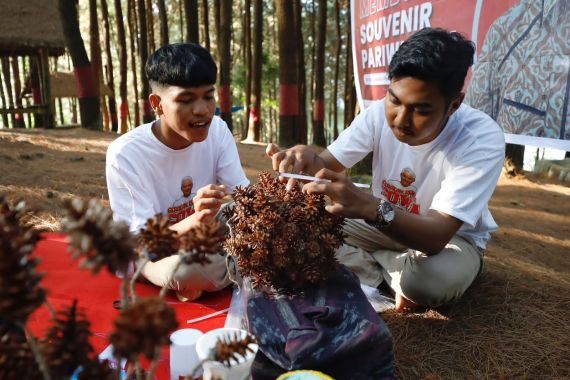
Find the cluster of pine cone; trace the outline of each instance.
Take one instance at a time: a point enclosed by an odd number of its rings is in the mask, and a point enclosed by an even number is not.
[[[335,257],[335,250],[343,244],[344,239],[342,231],[343,218],[329,213],[325,210],[325,198],[321,195],[305,194],[297,186],[287,191],[284,184],[267,172],[262,172],[258,184],[236,188],[234,195],[235,205],[225,211],[231,230],[231,236],[226,241],[224,247],[228,253],[235,257],[241,274],[250,279],[254,288],[264,287],[279,293],[289,293],[326,280],[338,267],[338,262]]]

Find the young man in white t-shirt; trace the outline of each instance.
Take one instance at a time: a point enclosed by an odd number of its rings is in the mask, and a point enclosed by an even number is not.
[[[429,27],[418,32],[399,47],[389,66],[390,84],[385,98],[372,104],[354,119],[352,124],[320,156],[306,146],[298,146],[282,151],[271,143],[267,150],[275,170],[310,173],[333,182],[311,182],[303,186],[304,192],[325,194],[331,199],[327,211],[348,217],[345,230],[348,236],[345,245],[336,253],[339,260],[350,268],[368,285],[378,286],[385,281],[396,294],[396,310],[405,311],[417,305],[435,307],[458,299],[481,271],[486,243],[497,226],[488,210],[488,202],[496,186],[504,157],[504,138],[501,129],[489,116],[462,103],[464,96],[462,89],[467,72],[473,61],[474,45],[457,33]],[[372,194],[359,190],[341,172],[364,158],[369,152],[373,152]],[[413,187],[409,179],[401,173],[413,173]]]
[[[148,58],[145,69],[152,91],[149,97],[150,104],[159,119],[150,123],[142,125],[120,137],[110,144],[107,152],[106,169],[109,198],[115,219],[126,221],[133,233],[138,233],[148,219],[159,213],[166,215],[174,222],[171,228],[179,233],[185,232],[196,223],[209,223],[221,207],[222,199],[238,185],[245,186],[249,183],[241,167],[236,145],[233,137],[225,122],[214,114],[216,106],[215,88],[217,68],[209,52],[198,44],[172,44],[159,49]],[[195,299],[204,291],[216,291],[229,283],[224,257],[213,257],[213,262],[205,266],[198,265],[182,266],[169,284],[181,299]],[[156,262],[146,264],[142,272],[144,277],[158,286],[165,286],[180,257],[175,255]],[[192,188],[199,188],[195,195],[191,194]],[[186,199],[180,203],[180,191]]]

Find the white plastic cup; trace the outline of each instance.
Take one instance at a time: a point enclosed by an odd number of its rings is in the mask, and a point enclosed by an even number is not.
[[[204,362],[202,366],[204,371],[203,376],[203,380],[210,380],[214,378],[220,378],[226,380],[241,380],[250,378],[252,364],[258,348],[258,344],[250,344],[249,346],[253,352],[248,351],[245,358],[238,355],[238,363],[232,360],[230,368],[221,363],[210,360]],[[219,328],[208,332],[198,339],[196,346],[196,350],[199,358],[201,361],[208,359],[211,352],[213,350],[218,339],[222,339],[233,338],[237,335],[239,339],[245,338],[248,332],[242,329],[228,328]]]
[[[180,329],[171,334],[170,338],[171,342],[170,351],[170,380],[179,380],[179,376],[188,376],[192,375],[192,371],[199,365],[200,361],[196,349],[197,342],[204,334],[199,330],[187,328],[188,329]],[[198,377],[201,375],[202,369],[200,368],[193,376]]]

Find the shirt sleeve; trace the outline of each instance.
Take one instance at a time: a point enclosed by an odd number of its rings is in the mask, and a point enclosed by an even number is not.
[[[220,143],[217,148],[219,152],[216,173],[218,182],[228,187],[230,191],[234,190],[236,186],[245,186],[249,185],[249,181],[245,175],[240,160],[236,144],[234,139],[225,122],[221,121],[218,127],[223,129]]]
[[[145,224],[147,220],[160,211],[154,210],[151,201],[152,195],[148,194],[147,187],[143,186],[141,178],[127,160],[116,157],[107,153],[106,172],[107,185],[111,209],[113,210],[113,216],[115,221],[123,221],[127,223],[131,232],[136,234]]]
[[[450,215],[462,221],[470,227],[475,228],[476,224],[487,207],[495,188],[502,169],[505,153],[504,137],[497,125],[497,132],[487,134],[485,137],[477,139],[468,147],[460,152],[455,152],[448,163],[448,170],[439,190],[434,197],[430,208]]]
[[[374,103],[369,107],[358,115],[356,117],[348,128],[344,130],[334,142],[328,146],[328,150],[345,168],[349,168],[359,162],[379,144],[380,130],[384,121],[384,100]]]

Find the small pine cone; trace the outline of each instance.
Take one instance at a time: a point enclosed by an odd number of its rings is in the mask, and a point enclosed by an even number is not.
[[[4,319],[10,321],[18,321],[25,323],[29,315],[45,301],[45,290],[39,285],[43,275],[37,273],[35,269],[39,260],[30,256],[39,238],[37,232],[21,224],[20,220],[26,205],[21,201],[12,207],[4,198],[0,196],[0,316]]]
[[[168,217],[159,213],[152,218],[148,219],[144,229],[142,228],[138,236],[138,246],[146,251],[149,258],[152,262],[154,262],[170,256],[176,253],[178,249],[178,241],[176,237],[176,232],[170,229],[170,222]]]
[[[90,324],[83,312],[79,312],[77,308],[77,300],[74,300],[71,306],[59,314],[53,322],[55,324],[49,328],[42,343],[43,351],[49,366],[51,373],[57,378],[69,378],[78,366],[88,363],[93,353],[93,349],[89,342],[91,334],[90,329]]]
[[[222,230],[220,222],[217,221],[210,224],[199,224],[191,229],[180,237],[180,250],[188,252],[196,252],[212,254],[221,252],[221,244],[225,239],[225,235]]]
[[[0,324],[0,379],[5,380],[36,379],[41,379],[42,375],[27,341],[26,340],[24,332],[15,327],[10,327]]]
[[[83,369],[78,376],[78,380],[117,380],[117,376],[116,371],[109,366],[106,361],[101,362],[98,358],[96,358],[83,365]]]
[[[123,358],[131,360],[135,360],[139,354],[144,354],[149,361],[154,357],[155,347],[170,344],[169,334],[178,327],[174,309],[167,305],[163,299],[158,297],[149,297],[147,298],[138,298],[134,304],[129,305],[126,309],[122,310],[120,315],[114,322],[115,330],[110,337],[110,341],[113,345],[115,354],[118,358]]]
[[[238,364],[240,356],[245,358],[248,352],[253,352],[253,349],[248,345],[256,343],[255,339],[252,335],[248,334],[241,340],[236,333],[233,337],[229,336],[224,338],[220,338],[216,341],[214,357],[215,360],[228,366],[232,365],[231,361],[232,359]]]
[[[106,266],[111,273],[118,271],[125,273],[128,268],[129,262],[135,259],[135,241],[126,224],[122,222],[114,222],[111,209],[105,207],[95,199],[85,201],[77,198],[65,203],[66,215],[63,221],[64,230],[70,235],[70,245],[74,251],[73,258],[84,257],[80,266],[91,269],[93,273],[98,273],[102,267]]]

